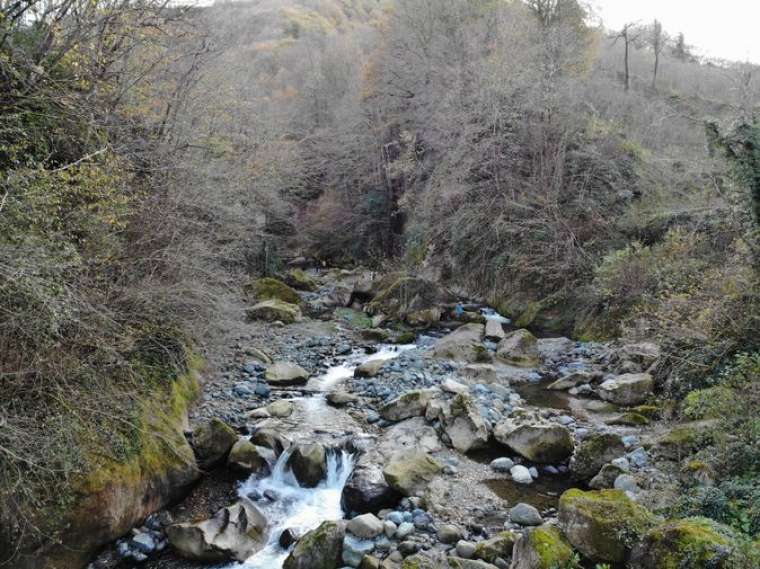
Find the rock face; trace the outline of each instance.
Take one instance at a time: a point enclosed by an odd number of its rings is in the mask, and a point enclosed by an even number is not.
[[[506,334],[501,323],[497,320],[490,319],[486,321],[485,330],[485,338],[490,341],[499,342],[505,338]]]
[[[393,457],[383,470],[384,476],[390,487],[405,496],[421,496],[429,483],[441,472],[442,468],[440,464],[427,454],[420,452],[409,452]]]
[[[314,443],[312,444],[299,444],[295,446],[288,460],[288,464],[299,483],[305,487],[315,487],[325,478],[327,470],[327,457],[325,449],[322,445]]]
[[[586,437],[578,447],[570,463],[570,469],[576,479],[583,480],[589,480],[598,474],[603,465],[625,454],[625,447],[620,436],[613,433],[593,433]]]
[[[731,530],[706,518],[689,518],[667,522],[647,532],[641,543],[634,548],[628,565],[634,569],[667,569],[673,567],[688,567],[696,569],[726,569],[731,566],[731,554],[735,545],[731,537]]]
[[[300,539],[291,553],[286,559],[283,565],[283,569],[339,569],[343,565],[341,559],[342,545],[345,534],[344,525],[338,522],[326,521],[313,531],[309,532]]]
[[[514,546],[511,569],[553,569],[559,567],[571,566],[573,555],[573,549],[565,538],[557,528],[552,526],[543,526],[526,531],[516,542]]]
[[[499,342],[496,352],[497,359],[514,366],[523,367],[537,367],[539,364],[539,353],[536,338],[527,330],[521,329],[512,333]]]
[[[399,421],[410,418],[424,415],[427,404],[432,399],[435,394],[434,390],[414,390],[407,392],[386,404],[380,411],[380,415],[385,419],[389,421]]]
[[[205,469],[211,468],[222,461],[227,455],[238,440],[238,435],[232,428],[219,419],[214,419],[200,425],[193,431],[193,446],[200,466]]]
[[[265,375],[266,380],[271,384],[280,386],[303,385],[308,381],[309,376],[308,372],[296,364],[285,362],[277,362],[267,367]]]
[[[647,510],[634,502],[623,492],[618,490],[584,491],[573,489],[565,492],[559,501],[559,523],[563,532],[571,544],[585,556],[596,562],[621,563],[626,560],[632,546],[655,524],[654,516]]]
[[[625,374],[605,381],[599,387],[599,395],[603,400],[611,402],[618,405],[629,406],[638,405],[646,401],[651,394],[654,386],[654,381],[652,376],[647,373],[642,373],[638,374]]]
[[[300,308],[296,305],[280,301],[275,299],[261,302],[248,309],[246,315],[251,320],[260,320],[270,322],[280,321],[286,324],[291,324],[300,320],[302,316]]]
[[[497,441],[530,460],[534,462],[546,464],[561,462],[573,453],[574,443],[570,431],[562,425],[550,423],[520,424],[510,419],[498,423],[494,430],[494,436]]]
[[[247,502],[240,502],[217,512],[211,519],[196,523],[175,524],[167,528],[167,533],[170,543],[180,555],[194,561],[207,562],[220,562],[233,560],[242,561],[262,548],[265,542],[266,519],[252,504]]]
[[[481,324],[467,324],[438,340],[434,345],[432,349],[433,356],[437,358],[474,363],[482,360],[483,356],[486,352],[482,345],[485,327]]]
[[[465,453],[484,447],[489,440],[489,432],[485,422],[472,399],[469,395],[459,393],[452,401],[450,407],[450,415],[446,421],[445,431],[451,440],[452,446],[459,452]]]
[[[255,445],[245,438],[240,438],[231,449],[228,459],[228,465],[233,469],[247,474],[252,473],[259,473],[264,474],[269,472],[269,465],[266,459]]]

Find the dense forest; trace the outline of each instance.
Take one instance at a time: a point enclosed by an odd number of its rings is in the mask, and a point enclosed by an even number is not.
[[[184,496],[202,475],[186,437],[186,414],[204,389],[199,378],[217,373],[218,357],[237,339],[255,279],[278,277],[296,287],[291,268],[298,265],[321,277],[331,269],[408,277],[493,309],[539,337],[565,336],[584,346],[657,344],[652,398],[659,425],[703,423],[677,457],[682,486],[654,510],[668,518],[711,519],[737,547],[717,566],[700,557],[674,567],[757,567],[760,552],[760,66],[696,57],[684,37],[653,22],[610,31],[578,0],[252,0],[187,6],[166,0],[0,0],[0,567],[80,569],[100,550],[154,513]],[[108,501],[136,504],[102,522],[92,512]],[[388,297],[380,294],[359,313],[373,316]],[[356,287],[338,313],[366,292]]]

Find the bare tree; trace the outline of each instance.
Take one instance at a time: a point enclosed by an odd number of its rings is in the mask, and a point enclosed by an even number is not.
[[[642,33],[640,26],[636,23],[627,23],[614,37],[615,41],[622,40],[624,44],[624,83],[626,92],[630,91],[630,53],[631,47],[637,43],[641,37]]]
[[[652,88],[656,90],[656,85],[660,63],[660,58],[666,44],[667,38],[664,33],[661,22],[655,19],[651,31],[651,36],[650,41],[654,56],[654,63],[652,83]]]

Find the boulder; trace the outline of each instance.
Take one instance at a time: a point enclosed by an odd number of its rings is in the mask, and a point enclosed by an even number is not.
[[[436,307],[414,311],[406,315],[406,321],[412,328],[428,328],[441,320],[442,312],[440,308]]]
[[[327,396],[327,402],[331,405],[335,407],[344,407],[359,400],[359,396],[343,391],[330,391]]]
[[[317,528],[304,535],[298,542],[291,553],[284,561],[283,569],[338,569],[343,566],[341,558],[345,530],[343,523],[332,521],[325,521]]]
[[[582,384],[590,384],[595,380],[596,376],[587,372],[582,371],[578,371],[566,375],[562,377],[548,386],[547,387],[548,390],[568,390]]]
[[[515,465],[510,468],[509,472],[513,482],[520,484],[532,484],[533,478],[528,468],[522,465]]]
[[[615,481],[620,475],[625,473],[625,471],[622,467],[612,463],[604,465],[596,476],[591,479],[589,483],[590,488],[599,490],[604,489],[609,489],[614,487]]]
[[[210,519],[196,523],[175,524],[166,528],[169,542],[180,555],[190,560],[208,563],[231,561],[244,561],[253,554],[262,549],[266,542],[265,533],[267,526],[265,518],[251,502],[241,501],[234,505],[220,510]]]
[[[272,385],[277,386],[305,385],[309,378],[309,373],[300,366],[296,364],[285,362],[276,362],[266,368],[265,379]]]
[[[267,411],[271,417],[280,418],[287,418],[294,412],[294,402],[283,399],[280,399],[269,404],[266,408]]]
[[[564,337],[558,338],[542,338],[537,340],[537,347],[540,358],[544,361],[556,361],[568,356],[575,349],[575,341]]]
[[[573,453],[574,444],[572,435],[567,428],[559,424],[538,422],[533,424],[521,424],[511,419],[506,419],[496,425],[494,429],[494,439],[531,461],[544,464],[551,464],[563,461]]]
[[[386,420],[391,421],[398,421],[417,416],[423,416],[428,402],[435,396],[435,391],[431,390],[413,390],[405,393],[383,406],[380,411],[380,415]]]
[[[327,471],[327,455],[325,449],[322,445],[315,443],[297,444],[288,459],[288,464],[300,485],[306,487],[315,487],[325,478]]]
[[[286,324],[291,324],[301,320],[302,316],[300,308],[296,305],[276,300],[268,300],[259,303],[248,309],[246,313],[249,320],[258,320],[270,322],[280,321]]]
[[[395,424],[385,430],[377,445],[379,452],[384,456],[389,458],[396,454],[413,451],[429,453],[441,450],[441,444],[437,432],[433,427],[428,425],[423,417],[414,417]]]
[[[666,522],[652,529],[645,534],[642,541],[633,549],[629,565],[633,569],[665,569],[687,567],[693,569],[726,569],[732,566],[732,554],[736,546],[730,529],[706,518],[688,518]]]
[[[286,281],[291,287],[295,289],[310,292],[315,292],[318,288],[318,284],[303,270],[299,268],[295,268],[288,271]]]
[[[250,438],[250,440],[254,445],[270,449],[274,452],[275,456],[279,456],[286,449],[290,447],[291,443],[289,439],[272,429],[262,428],[264,429],[258,429]]]
[[[474,363],[481,362],[484,358],[486,351],[482,344],[484,333],[484,326],[480,324],[468,324],[461,327],[436,341],[432,348],[432,355],[437,358]]]
[[[486,320],[485,329],[485,339],[495,342],[499,342],[507,336],[500,321],[492,319]]]
[[[334,284],[328,291],[324,303],[328,307],[342,308],[347,307],[351,304],[351,300],[353,293],[353,287],[350,285],[342,283]]]
[[[418,311],[433,308],[452,300],[451,295],[434,282],[414,276],[396,274],[385,277],[378,283],[377,294],[374,299],[367,307],[372,314],[380,312],[401,320],[405,315]]]
[[[276,300],[293,305],[297,305],[302,301],[297,292],[280,280],[273,278],[262,278],[257,280],[251,285],[246,288],[246,292],[252,293],[258,301]]]
[[[476,544],[473,557],[493,564],[498,558],[507,559],[511,557],[514,544],[519,535],[511,531],[505,531],[499,533],[491,538],[486,540],[481,541]]]
[[[413,451],[408,453],[403,453],[392,458],[383,470],[383,474],[389,486],[404,496],[420,496],[429,484],[442,470],[442,466],[427,453]]]
[[[386,460],[384,456],[374,450],[361,455],[356,463],[350,478],[344,487],[342,495],[342,502],[346,510],[359,513],[376,512],[382,509],[395,507],[402,496],[388,484],[383,473],[383,465]]]
[[[483,448],[489,440],[489,430],[475,403],[469,395],[461,393],[455,396],[450,406],[450,414],[446,420],[445,431],[451,441],[452,446],[458,451],[464,453]]]
[[[625,374],[606,380],[599,386],[598,391],[600,397],[604,400],[618,405],[629,406],[639,405],[648,399],[652,393],[654,385],[653,377],[648,373],[640,373],[638,374]]]
[[[596,432],[589,435],[579,444],[570,462],[570,469],[574,477],[579,480],[589,480],[595,476],[605,464],[624,455],[626,450],[621,437],[614,433],[600,433]]]
[[[509,513],[511,521],[522,526],[538,526],[542,524],[543,520],[538,510],[534,507],[525,503],[520,503],[510,509]]]
[[[622,490],[583,491],[578,489],[567,490],[561,497],[559,504],[559,525],[569,542],[585,556],[595,562],[614,563],[623,563],[627,558],[631,549],[655,523],[655,518],[648,510],[632,501]]]
[[[388,340],[390,334],[387,330],[379,328],[367,328],[360,331],[360,335],[362,339],[371,342],[384,342]]]
[[[382,533],[384,528],[383,522],[371,513],[365,513],[354,518],[349,521],[346,526],[346,530],[355,536],[364,539],[373,539]]]
[[[512,332],[497,344],[496,355],[497,359],[511,365],[519,367],[536,367],[540,364],[536,338],[528,330],[523,329]]]
[[[555,569],[561,567],[573,567],[574,552],[567,540],[556,527],[547,525],[526,530],[516,541],[513,548],[511,569]]]
[[[240,437],[230,451],[228,459],[228,465],[231,469],[248,474],[252,473],[261,474],[265,474],[269,472],[269,464],[266,458],[260,450],[246,438]],[[271,454],[274,454],[268,449],[266,450]]]
[[[222,421],[216,418],[201,424],[193,430],[192,444],[200,467],[206,469],[210,469],[225,459],[232,448],[238,440],[238,436],[234,429]]]
[[[354,377],[374,377],[378,375],[387,362],[387,360],[377,359],[373,360],[369,360],[364,362],[354,370]]]

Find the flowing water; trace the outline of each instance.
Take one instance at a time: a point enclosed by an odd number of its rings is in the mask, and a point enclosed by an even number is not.
[[[342,519],[344,515],[341,505],[342,491],[354,467],[354,456],[344,450],[332,450],[328,453],[327,476],[316,488],[302,488],[287,466],[289,452],[285,451],[276,461],[269,476],[259,479],[253,476],[240,486],[239,493],[242,498],[253,492],[275,494],[277,499],[273,502],[257,504],[270,523],[268,541],[265,547],[241,565],[229,566],[247,569],[279,569],[290,552],[279,545],[280,534],[288,528],[299,536],[319,526],[323,521]],[[362,363],[371,360],[390,360],[416,345],[379,346],[377,352],[369,356],[356,352],[338,365],[329,368],[324,374],[309,381],[308,387],[318,392],[310,396],[294,400],[303,416],[307,417],[311,428],[317,425],[328,426],[337,411],[327,405],[326,393],[337,388],[341,383],[352,376],[356,367]]]

